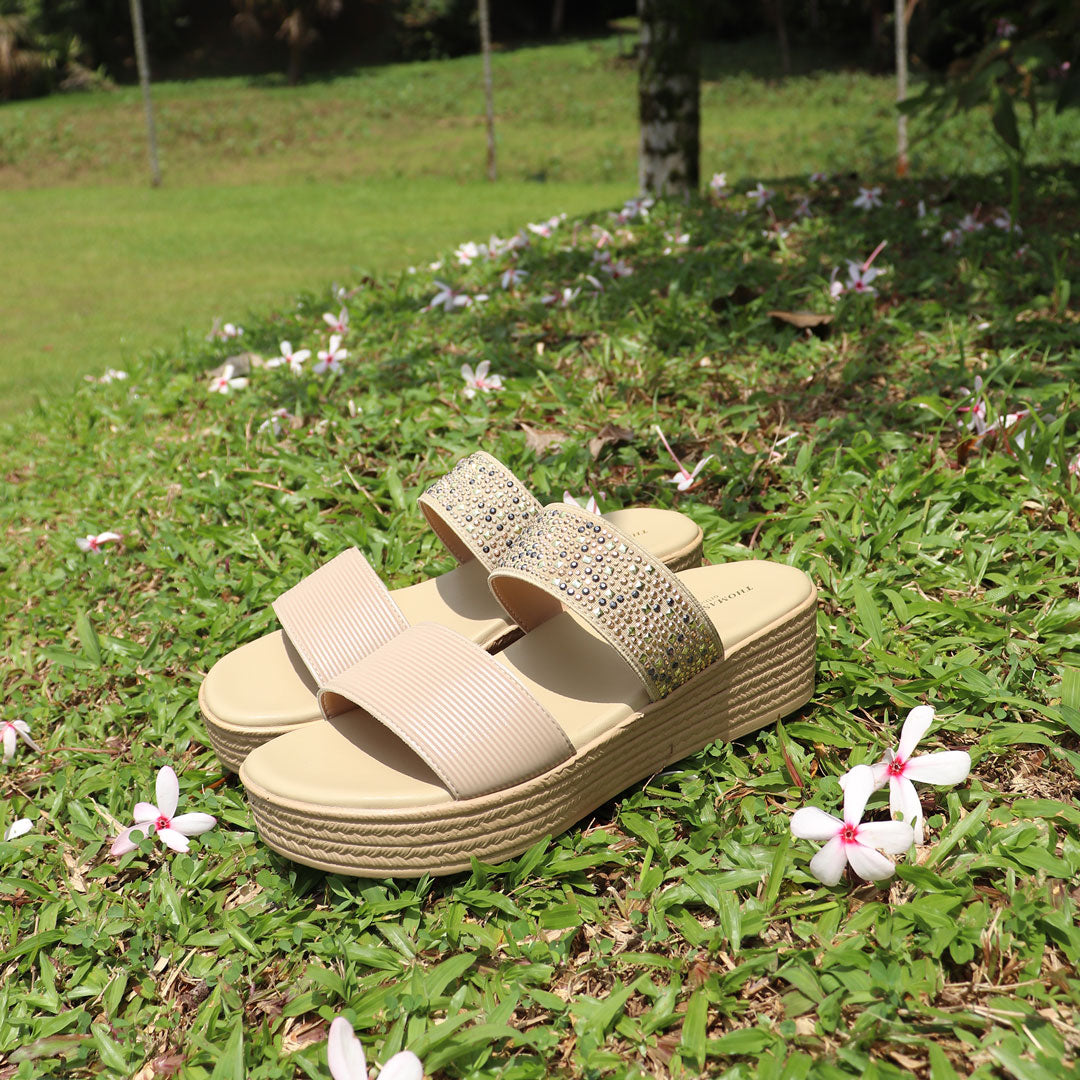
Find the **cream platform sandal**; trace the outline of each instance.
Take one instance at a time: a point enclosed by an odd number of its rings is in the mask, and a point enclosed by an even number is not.
[[[494,657],[443,624],[415,625],[324,685],[319,696],[325,719],[260,746],[240,769],[259,833],[269,846],[297,861],[333,872],[374,877],[451,873],[469,868],[471,857],[497,862],[524,851],[539,838],[562,831],[620,791],[717,739],[732,740],[800,707],[813,693],[817,591],[806,574],[788,565],[751,560],[672,573],[614,524],[570,506],[548,506],[510,546],[489,580],[493,592],[526,634]]]
[[[320,718],[317,689],[412,625],[435,621],[483,649],[494,649],[521,634],[487,589],[487,577],[512,540],[543,508],[514,475],[489,454],[480,451],[464,459],[420,496],[420,506],[430,525],[461,565],[435,578],[390,592],[357,548],[343,552],[278,598],[273,606],[282,628],[234,650],[214,664],[200,687],[199,701],[212,745],[222,763],[235,771],[255,746]],[[663,562],[677,569],[701,564],[702,540],[701,528],[683,514],[654,507],[614,511],[603,517],[625,531]]]

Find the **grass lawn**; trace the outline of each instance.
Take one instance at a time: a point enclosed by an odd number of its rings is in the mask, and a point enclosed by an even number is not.
[[[0,416],[10,415],[39,396],[67,392],[80,375],[127,364],[151,348],[169,349],[184,328],[201,335],[213,315],[241,322],[248,308],[291,304],[292,295],[368,269],[399,268],[442,245],[562,210],[575,213],[621,199],[636,187],[636,72],[611,39],[505,52],[495,62],[501,177],[494,188],[483,182],[484,140],[478,59],[385,66],[288,89],[272,80],[218,79],[155,86],[165,189],[147,190],[142,110],[137,89],[0,105],[0,250],[18,252],[5,266],[0,311],[6,358],[0,378]],[[708,54],[703,99],[703,169],[728,171],[730,180],[799,175],[822,169],[887,175],[894,138],[891,79],[827,66],[805,54],[795,76],[778,84],[771,41],[717,47]],[[995,171],[1004,161],[985,129],[964,119],[937,130],[913,129],[915,171]],[[1047,117],[1031,150],[1034,162],[1060,160],[1080,135],[1076,120]]]
[[[327,1076],[327,1024],[344,1014],[376,1063],[408,1047],[435,1078],[667,1077],[1049,1080],[1076,1073],[1080,1051],[1080,808],[1080,639],[1076,304],[1080,199],[1076,170],[1046,170],[1027,182],[1019,236],[988,223],[1006,194],[993,177],[886,183],[883,207],[857,211],[853,179],[778,184],[768,211],[741,194],[711,205],[662,206],[618,229],[606,212],[565,222],[518,257],[530,277],[511,294],[496,282],[509,257],[443,271],[454,286],[492,298],[450,313],[423,310],[437,290],[430,270],[351,281],[349,355],[339,375],[256,370],[248,388],[210,395],[206,375],[230,350],[193,333],[158,360],[135,359],[126,382],[82,387],[0,431],[0,606],[5,720],[25,719],[42,753],[22,745],[0,774],[0,826],[28,817],[30,832],[1,846],[0,1077],[167,1076],[261,1080]],[[605,491],[607,505],[675,506],[702,525],[711,561],[769,558],[805,568],[821,590],[815,697],[783,722],[656,771],[570,829],[505,862],[438,880],[356,880],[304,869],[259,842],[237,778],[223,774],[207,746],[195,696],[203,674],[223,654],[275,626],[269,601],[319,562],[355,543],[394,587],[450,566],[412,501],[459,456],[482,446],[499,456],[543,498]],[[817,844],[791,838],[791,813],[808,804],[839,812],[842,773],[895,747],[901,719],[918,702],[938,710],[921,750],[968,750],[973,774],[957,788],[920,787],[928,834],[883,883],[819,884],[809,869]],[[180,809],[218,817],[186,854],[168,854],[154,838],[118,861],[108,846],[167,763],[180,774]],[[325,295],[244,316],[246,346],[269,356],[282,341],[325,347]],[[845,282],[883,239],[870,295],[829,296],[832,271]],[[694,489],[677,493],[656,423],[687,465],[713,454]],[[505,387],[467,399],[459,367],[486,359]],[[816,337],[769,316],[772,310],[809,310],[833,318]],[[83,554],[75,539],[108,528],[124,535],[103,557]],[[975,405],[996,432],[974,440],[958,407]],[[599,245],[634,271],[613,281],[593,261]],[[943,235],[978,207],[985,226],[948,245]],[[566,306],[542,304],[545,293],[580,288]],[[537,449],[520,425],[562,437]],[[882,791],[867,816],[889,816]],[[285,408],[280,434],[261,424]],[[804,193],[814,216],[794,215]]]

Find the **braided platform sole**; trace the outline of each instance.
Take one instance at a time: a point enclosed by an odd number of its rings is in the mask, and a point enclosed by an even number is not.
[[[731,740],[765,726],[805,704],[813,693],[816,631],[816,591],[796,611],[742,643],[727,658],[593,742],[553,770],[513,788],[469,800],[407,810],[340,810],[294,803],[252,786],[241,772],[260,836],[271,848],[299,862],[327,871],[370,877],[447,874],[469,869],[471,857],[494,863],[523,852],[543,836],[561,832],[629,786],[717,740]]]

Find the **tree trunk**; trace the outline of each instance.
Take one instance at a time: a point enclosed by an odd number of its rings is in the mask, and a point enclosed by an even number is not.
[[[150,77],[144,26],[141,7],[141,0],[130,0],[130,6],[137,66],[144,104],[147,128],[148,148],[152,186],[159,187],[162,181],[158,158],[155,123],[150,88]]]
[[[776,31],[781,61],[781,71],[785,77],[791,75],[791,56],[783,5],[783,0],[767,0],[765,5],[768,16],[773,23]]]
[[[553,36],[557,37],[562,33],[565,16],[565,0],[554,0],[552,11],[551,32]]]
[[[895,0],[894,14],[895,26],[895,44],[897,87],[897,101],[900,105],[906,100],[908,79],[907,48],[907,14],[905,0]],[[907,115],[899,112],[897,122],[897,176],[906,177],[909,168],[908,149]]]
[[[487,173],[489,181],[495,181],[497,177],[493,95],[493,84],[491,62],[491,44],[489,0],[479,0],[478,5],[479,22],[483,60],[487,139]]]
[[[637,0],[640,25],[639,90],[640,147],[639,158],[639,186],[642,194],[687,196],[698,189],[700,179],[700,65],[697,0]]]

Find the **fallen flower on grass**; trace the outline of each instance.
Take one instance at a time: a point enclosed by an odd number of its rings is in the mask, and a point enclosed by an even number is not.
[[[347,350],[341,348],[341,337],[335,334],[331,336],[327,349],[318,351],[318,361],[313,369],[315,374],[322,374],[328,371],[335,374],[341,370],[341,360],[347,358]]]
[[[308,349],[293,350],[290,342],[286,340],[281,342],[279,347],[281,356],[272,358],[266,362],[265,366],[270,369],[283,365],[287,365],[290,371],[297,375],[301,372],[303,363],[310,358],[312,352]]]
[[[140,802],[135,805],[134,814],[135,823],[122,831],[113,842],[110,849],[112,855],[122,855],[135,850],[139,844],[131,839],[134,832],[141,833],[143,838],[155,833],[164,844],[174,851],[185,852],[189,850],[189,837],[204,833],[216,826],[216,817],[203,813],[189,813],[174,817],[179,795],[179,785],[177,775],[171,766],[164,766],[158,772],[156,780],[156,804]]]
[[[343,337],[349,331],[349,314],[346,308],[342,307],[339,313],[336,317],[331,313],[327,312],[323,314],[322,318],[328,325],[332,333]]]
[[[33,825],[32,820],[25,818],[21,818],[14,821],[5,831],[3,835],[4,841],[11,841],[24,835],[32,829]]]
[[[816,807],[803,807],[793,814],[790,825],[792,834],[798,838],[824,842],[824,846],[812,859],[809,865],[810,871],[823,884],[831,886],[838,883],[846,866],[850,865],[855,874],[867,881],[879,881],[891,877],[895,870],[894,863],[881,852],[897,855],[907,852],[914,840],[914,831],[908,823],[895,821],[861,822],[866,802],[875,789],[874,773],[869,765],[857,765],[849,772],[844,790],[843,820]]]
[[[19,720],[0,722],[0,737],[3,747],[3,762],[6,763],[12,759],[15,753],[18,741],[21,740],[36,752],[41,753],[40,747],[29,736],[29,726],[25,720]]]
[[[114,542],[122,539],[121,534],[111,531],[106,531],[98,534],[91,534],[84,537],[77,537],[76,543],[80,550],[87,553],[102,554],[102,545],[108,542]]]
[[[974,390],[960,387],[960,393],[966,398],[972,398],[972,404],[957,406],[957,412],[971,414],[966,426],[977,435],[983,435],[987,430],[987,403],[983,395],[983,381],[981,375],[976,375],[974,382]]]
[[[97,377],[90,375],[84,376],[84,380],[93,383],[105,385],[112,383],[114,381],[122,381],[128,379],[128,375],[126,371],[118,369],[107,368],[101,376]]]
[[[730,194],[728,187],[726,172],[713,173],[708,185],[710,192],[714,197],[721,198],[727,198]]]
[[[711,454],[699,461],[692,471],[688,471],[672,449],[658,424],[653,426],[672,459],[674,460],[680,471],[674,476],[670,478],[664,478],[665,482],[676,484],[678,491],[682,492],[688,490],[694,483],[705,465],[713,458]]]
[[[746,192],[747,197],[755,199],[755,205],[759,208],[765,207],[775,195],[775,191],[767,188],[759,181],[755,187]]]
[[[853,202],[854,207],[867,211],[874,208],[882,206],[882,190],[879,186],[867,187],[860,186],[858,195]]]
[[[343,1017],[335,1017],[330,1026],[327,1042],[327,1061],[333,1080],[368,1080],[367,1064],[363,1048],[348,1020]],[[417,1056],[406,1049],[395,1054],[384,1064],[378,1075],[380,1080],[423,1080],[423,1066]]]
[[[825,172],[815,171],[809,175],[809,182],[812,184],[818,184],[827,182],[829,179],[829,174]]]
[[[283,429],[282,421],[291,421],[295,417],[285,408],[279,408],[272,413],[270,417],[261,422],[257,430],[261,433],[270,429],[275,436],[280,436]]]
[[[500,277],[500,284],[504,290],[509,290],[515,285],[523,281],[529,275],[526,271],[513,267],[509,267],[504,271]]]
[[[439,290],[429,303],[421,310],[429,311],[442,307],[446,313],[456,307],[467,306],[471,301],[468,295],[439,280],[434,281]]]
[[[941,751],[913,757],[914,749],[933,723],[936,711],[930,706],[916,706],[906,716],[896,751],[886,750],[881,761],[871,767],[875,791],[888,784],[890,789],[890,813],[912,827],[916,845],[924,842],[923,818],[921,804],[913,782],[952,787],[966,779],[971,769],[971,755],[965,751]],[[845,792],[856,769],[852,769],[839,780]]]
[[[485,393],[494,390],[499,390],[503,388],[502,377],[498,374],[488,376],[490,368],[490,361],[485,360],[478,363],[475,372],[469,364],[462,364],[460,371],[465,382],[464,395],[471,400],[479,390]]]
[[[848,265],[848,280],[846,284],[837,280],[838,267],[834,269],[830,277],[829,293],[833,299],[838,299],[846,290],[861,295],[876,295],[876,290],[870,284],[885,271],[872,267],[873,262],[888,243],[883,240],[863,263],[859,263],[855,260],[846,260]]]
[[[572,495],[568,490],[564,490],[563,497],[563,502],[568,505],[582,507],[589,512],[599,515],[601,512],[596,497],[590,493],[588,498],[584,503]]]
[[[564,307],[568,306],[576,299],[580,292],[580,288],[563,287],[562,289],[554,293],[545,295],[541,297],[541,303],[547,306],[558,304],[558,306]]]
[[[798,219],[802,219],[814,216],[811,207],[811,203],[809,197],[805,195],[799,195],[796,200],[796,204],[793,212],[793,216]]]
[[[247,387],[249,381],[247,377],[234,375],[235,366],[231,364],[226,364],[220,375],[211,379],[208,389],[210,393],[217,393],[226,394],[235,389],[241,389]]]
[[[231,323],[226,323],[222,326],[219,318],[215,318],[211,330],[207,336],[207,341],[218,340],[226,340],[242,336],[244,332],[242,327]]]

